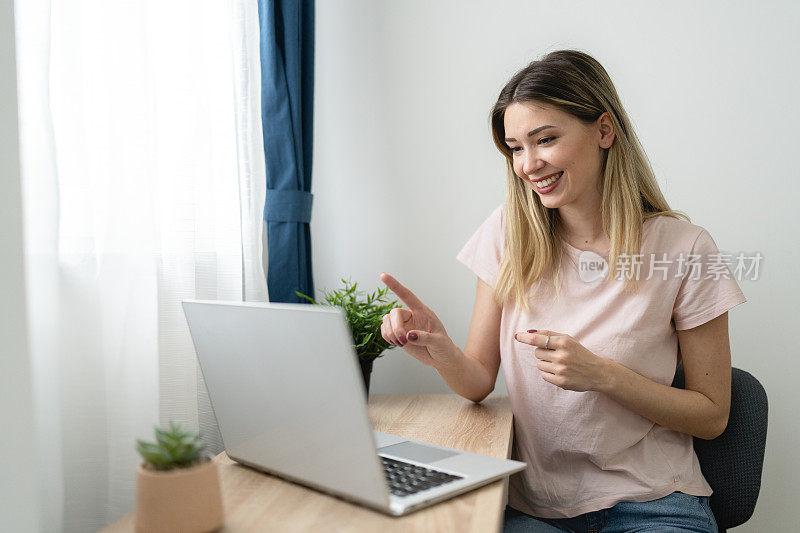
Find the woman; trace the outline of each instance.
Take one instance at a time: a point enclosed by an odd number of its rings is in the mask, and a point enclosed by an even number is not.
[[[668,206],[608,74],[596,60],[581,51],[554,51],[515,74],[502,90],[491,114],[492,138],[508,163],[507,201],[496,208],[456,256],[478,276],[475,305],[466,347],[463,352],[452,342],[436,315],[388,273],[380,278],[407,305],[384,316],[381,335],[427,365],[433,365],[455,392],[478,403],[492,391],[501,363],[514,415],[513,458],[527,463],[527,469],[510,477],[505,531],[626,531],[650,528],[673,531],[717,531],[717,526],[707,501],[712,490],[702,475],[691,437],[712,439],[724,432],[729,414],[731,369],[727,311],[746,300],[724,263],[719,262],[717,247],[708,232]],[[670,387],[681,358],[686,378],[685,390]]]

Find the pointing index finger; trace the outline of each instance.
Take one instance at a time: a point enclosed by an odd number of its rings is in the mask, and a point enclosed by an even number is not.
[[[386,273],[381,273],[381,281],[411,309],[423,309],[425,306],[412,292],[390,275]]]

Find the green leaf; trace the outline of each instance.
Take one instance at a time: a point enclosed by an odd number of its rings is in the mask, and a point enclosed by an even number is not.
[[[171,421],[168,429],[153,428],[156,438],[156,443],[137,440],[137,450],[145,461],[148,467],[161,470],[187,466],[198,460],[200,452],[205,446],[201,441],[197,432],[181,429],[179,422]]]
[[[298,291],[295,291],[295,294],[306,299],[315,304],[317,304],[317,302],[312,298]]]

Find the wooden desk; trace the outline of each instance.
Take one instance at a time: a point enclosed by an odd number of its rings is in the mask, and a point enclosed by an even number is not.
[[[322,532],[327,531],[346,532],[482,532],[501,531],[503,512],[507,499],[507,478],[402,517],[393,517],[240,465],[232,461],[223,452],[213,459],[218,463],[225,513],[225,524],[221,532],[275,531],[280,532]],[[455,394],[394,395],[373,394],[368,401],[370,417],[376,430],[430,443],[503,458],[510,458],[513,429],[510,405],[507,395],[491,395],[478,405]],[[130,512],[105,530],[109,532],[134,531],[134,513]]]

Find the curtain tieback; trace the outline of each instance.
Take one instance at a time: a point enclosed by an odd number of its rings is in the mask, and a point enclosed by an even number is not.
[[[264,219],[268,221],[277,222],[299,222],[310,223],[311,214],[312,208],[313,196],[310,192],[293,190],[288,190],[268,189],[266,192],[265,210]]]

